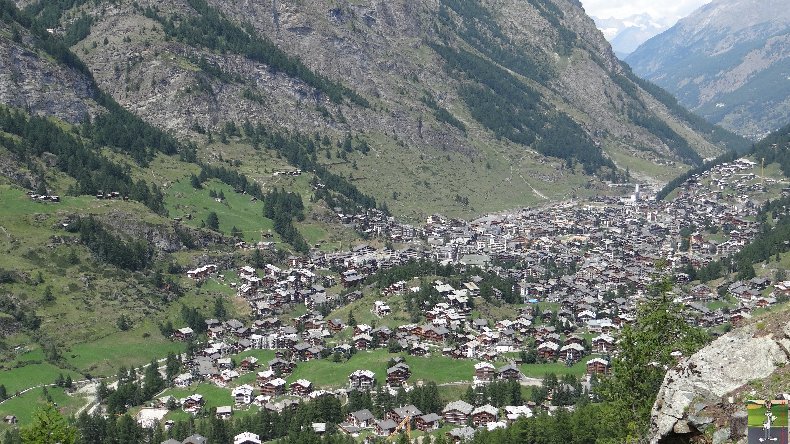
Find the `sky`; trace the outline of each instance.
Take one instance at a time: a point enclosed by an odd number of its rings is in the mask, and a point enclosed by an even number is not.
[[[647,13],[654,18],[671,25],[681,18],[685,17],[699,7],[710,2],[710,0],[581,0],[584,7],[589,15],[601,18],[609,18],[611,17],[621,19],[635,15]]]

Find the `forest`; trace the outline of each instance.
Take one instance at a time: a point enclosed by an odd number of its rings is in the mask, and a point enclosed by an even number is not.
[[[579,162],[587,174],[593,174],[604,168],[614,171],[618,170],[611,160],[605,157],[601,148],[596,145],[583,129],[568,116],[560,111],[546,109],[541,103],[541,97],[538,92],[500,67],[466,50],[442,45],[432,45],[433,49],[445,60],[445,69],[456,78],[473,80],[461,87],[461,96],[474,118],[501,138],[505,138],[522,145],[531,145],[540,153],[549,156]]]
[[[304,220],[304,207],[301,197],[296,193],[286,192],[281,189],[274,188],[272,191],[268,192],[264,195],[264,203],[263,216],[273,220],[274,222],[274,230],[279,234],[283,241],[288,243],[297,251],[304,253],[309,252],[309,247],[304,239],[293,224],[293,220],[301,221]]]
[[[102,223],[90,216],[86,218],[80,216],[66,227],[67,232],[79,233],[81,242],[100,260],[130,271],[136,271],[145,269],[153,262],[153,249],[148,243],[142,240],[124,240],[108,231]]]
[[[19,162],[38,175],[38,192],[47,193],[47,187],[43,168],[36,160],[46,153],[56,156],[56,169],[76,179],[76,186],[69,190],[69,194],[78,195],[95,195],[100,192],[115,192],[141,202],[158,214],[165,214],[162,193],[155,184],[150,185],[143,181],[133,181],[127,170],[99,153],[92,145],[93,141],[89,138],[87,146],[83,138],[73,132],[67,132],[51,120],[35,116],[27,116],[21,112],[0,107],[0,131],[18,137],[14,138],[0,134],[0,144],[17,156]],[[31,184],[23,183],[19,185],[30,188]]]

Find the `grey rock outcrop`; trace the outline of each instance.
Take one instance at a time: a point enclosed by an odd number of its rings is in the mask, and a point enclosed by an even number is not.
[[[788,351],[781,345],[790,331],[790,323],[775,333],[768,333],[754,324],[733,331],[718,338],[709,345],[681,362],[667,373],[654,405],[651,419],[650,442],[657,443],[674,435],[694,434],[713,421],[697,408],[699,404],[712,405],[721,403],[723,398],[750,382],[767,378],[790,361]],[[723,432],[718,435],[719,440],[725,439]]]

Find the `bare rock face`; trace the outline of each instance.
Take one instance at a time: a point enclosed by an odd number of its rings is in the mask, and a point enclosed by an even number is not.
[[[725,399],[745,385],[770,377],[789,362],[790,354],[782,344],[790,337],[790,322],[766,335],[765,324],[757,323],[733,331],[724,335],[690,357],[682,361],[667,373],[653,408],[651,422],[650,443],[665,442],[679,435],[697,435],[704,427],[713,422],[713,418],[706,416],[704,411],[707,406],[724,405],[732,406],[733,402]],[[729,438],[731,433],[721,431],[714,438],[721,440]]]
[[[93,100],[96,93],[89,78],[81,73],[58,64],[45,54],[38,53],[25,43],[31,38],[22,34],[17,34],[17,41],[9,40],[0,31],[0,103],[13,107],[26,110],[31,113],[56,117],[73,124],[80,123],[88,116],[96,113],[97,106]]]

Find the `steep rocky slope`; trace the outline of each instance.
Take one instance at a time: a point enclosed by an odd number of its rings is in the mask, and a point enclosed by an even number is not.
[[[327,150],[317,160],[404,216],[419,218],[434,211],[471,214],[604,190],[599,179],[622,180],[627,170],[639,179],[662,181],[702,159],[743,144],[740,140],[684,115],[672,101],[645,89],[618,60],[579,3],[572,0],[486,1],[479,4],[456,1],[350,1],[311,0],[300,3],[272,1],[123,1],[70,2],[65,10],[44,2],[26,2],[30,12],[51,25],[54,33],[68,38],[75,53],[88,65],[98,85],[125,107],[153,124],[200,143],[222,131],[228,122],[258,124],[342,140],[347,134],[371,147],[371,155]]]
[[[673,28],[648,41],[626,58],[636,73],[662,86],[677,96],[681,103],[712,121],[741,134],[757,138],[787,123],[790,116],[790,11],[785,0],[715,0],[676,24]]]
[[[71,49],[89,66],[98,84],[119,102],[151,123],[191,138],[211,129],[216,134],[226,122],[250,122],[307,133],[317,132],[338,139],[350,133],[369,143],[375,156],[352,157],[346,161],[320,160],[338,173],[355,177],[356,186],[382,200],[391,200],[395,190],[402,202],[389,202],[395,211],[425,213],[442,208],[437,202],[465,196],[470,203],[460,211],[486,211],[589,192],[588,175],[619,180],[626,169],[643,179],[665,180],[688,165],[720,152],[725,138],[732,147],[740,142],[729,137],[711,137],[711,129],[690,121],[665,101],[637,86],[578,2],[563,0],[504,1],[473,4],[453,0],[406,2],[313,0],[301,2],[183,1],[72,2],[73,8],[60,11],[54,33],[80,37]],[[257,50],[275,45],[302,68],[290,69]],[[523,100],[512,98],[513,88],[520,90]],[[84,35],[74,30],[87,23]],[[505,79],[493,85],[491,78]]]
[[[790,310],[786,306],[778,311],[754,320],[750,324],[727,333],[687,359],[683,360],[667,373],[654,405],[651,420],[651,443],[666,442],[686,442],[696,436],[706,436],[716,443],[728,441],[736,442],[744,436],[746,431],[746,410],[744,402],[750,399],[774,399],[785,395],[790,387],[790,372],[787,365],[790,360]]]

